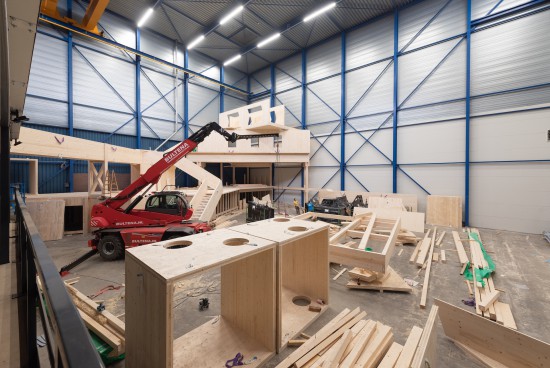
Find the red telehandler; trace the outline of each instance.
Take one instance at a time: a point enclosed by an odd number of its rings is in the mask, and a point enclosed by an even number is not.
[[[162,174],[193,150],[213,131],[219,132],[229,143],[242,139],[269,137],[278,137],[278,134],[240,135],[228,132],[215,122],[210,122],[196,132],[165,155],[142,175],[117,195],[93,206],[91,214],[90,226],[99,228],[93,232],[94,238],[87,242],[92,250],[61,269],[59,274],[63,275],[73,268],[97,253],[105,260],[115,260],[123,257],[125,248],[131,247],[212,230],[206,222],[189,222],[193,212],[184,196],[179,191],[166,191],[156,192],[148,196],[144,210],[134,209],[143,199],[147,193],[159,180]],[[135,196],[137,197],[125,208],[121,208]],[[144,192],[137,195],[143,188],[147,188]]]

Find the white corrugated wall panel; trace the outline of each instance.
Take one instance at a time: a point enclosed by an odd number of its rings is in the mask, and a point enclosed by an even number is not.
[[[242,107],[247,105],[247,102],[237,98],[228,95],[224,95],[224,107],[225,107],[224,111],[228,111]],[[218,121],[218,119],[215,120]]]
[[[356,131],[373,130],[390,126],[393,124],[392,115],[394,115],[390,112],[386,112],[384,113],[371,115],[362,117],[354,118],[348,118],[347,121],[346,131],[351,133]]]
[[[174,61],[174,50],[175,42],[165,38],[153,33],[146,30],[141,30],[140,35],[140,50],[144,52],[152,55],[163,60],[173,63]]]
[[[131,111],[135,106],[135,68],[132,64],[83,48],[81,48],[73,52],[73,66],[74,70],[73,81],[74,102],[94,106],[111,109],[124,112]]]
[[[236,87],[246,91],[247,87],[247,75],[236,69],[232,68],[225,68],[224,75],[224,81],[225,83]],[[247,97],[244,95],[240,94],[241,99]]]
[[[477,32],[472,35],[472,66],[471,70],[472,86],[472,95],[477,95],[487,93],[507,90],[541,84],[550,83],[550,68],[548,68],[550,57],[550,12],[547,11]]]
[[[529,0],[503,0],[501,3],[500,0],[472,0],[472,19],[477,19],[488,15],[497,13],[511,8],[519,5],[524,4],[529,2]],[[498,3],[498,5],[495,9],[495,7]]]
[[[465,120],[458,120],[450,122],[412,126],[398,129],[397,142],[398,140],[398,164],[414,163],[459,162],[463,162],[465,158]]]
[[[285,125],[291,127],[301,127],[302,99],[302,88],[298,88],[282,93],[276,95],[276,105],[281,105],[282,103],[285,107]]]
[[[67,80],[67,43],[42,34],[37,34],[34,48],[27,92],[29,94],[52,98],[65,101],[67,100],[67,91],[68,87]]]
[[[175,125],[174,122],[170,122],[162,120],[151,118],[145,118],[144,116],[143,120],[148,126],[148,127],[144,124],[142,124],[142,137],[158,138],[159,137],[164,140],[171,136],[174,132],[180,129],[179,132],[170,140],[182,140],[183,136],[183,127],[181,130],[181,122]]]
[[[306,67],[307,83],[312,82],[341,72],[341,39],[338,37],[318,46],[308,49],[306,59]]]
[[[404,55],[399,58],[398,100],[400,105],[407,98],[418,92],[416,89],[423,80],[428,80],[434,75],[429,76],[433,71],[460,41],[461,40],[454,40]],[[454,49],[453,54],[459,50]]]
[[[310,165],[315,166],[339,165],[340,141],[340,135],[333,135],[329,137],[321,137],[316,139],[312,137],[310,140],[311,153],[310,160]]]
[[[487,114],[518,111],[528,109],[546,107],[550,106],[550,86],[546,86],[527,90],[480,97],[473,98],[471,104],[472,116],[479,116]]]
[[[313,135],[318,138],[327,136],[340,133],[340,124],[339,120],[334,122],[324,123],[313,124],[308,126],[307,128],[311,133]]]
[[[471,165],[471,187],[475,189],[470,192],[470,221],[473,226],[479,227],[540,234],[550,228],[550,163],[527,163],[515,164],[511,163],[497,165],[483,164]]]
[[[443,6],[448,0],[425,0],[413,6],[407,7],[399,12],[398,27],[398,47],[400,51],[415,37],[430,20]]]
[[[309,187],[317,190],[310,190],[310,197],[318,191],[317,189],[323,188],[327,189],[338,190],[340,189],[340,177],[339,168],[325,167],[309,167]]]
[[[402,107],[416,106],[457,99],[465,98],[466,88],[466,42],[462,41],[447,59],[443,63],[410,98]],[[403,73],[409,72],[404,68]],[[399,69],[401,73],[401,65]]]
[[[219,93],[203,87],[189,83],[189,119],[191,125],[200,126],[204,126],[206,123],[219,120]],[[192,130],[196,130],[196,128],[192,128]]]
[[[206,76],[214,79],[220,81],[220,71],[219,62],[212,59],[193,50],[189,52],[189,69],[193,70],[194,72],[198,72]],[[211,86],[214,87],[214,85]]]
[[[346,134],[346,140],[345,153],[348,166],[348,170],[354,172],[357,167],[353,167],[353,165],[389,164],[392,157],[393,134],[391,129],[385,129],[383,130],[362,132],[361,134]],[[367,138],[370,143],[366,142]]]
[[[346,109],[348,117],[355,117],[389,111],[393,110],[393,61],[386,61],[346,73]]]
[[[123,113],[119,113],[81,106],[75,105],[74,108],[74,129],[79,129],[111,133],[118,129],[119,129],[115,134],[136,135],[135,120],[132,114]],[[122,128],[120,127],[127,122],[129,122]]]
[[[407,109],[398,112],[398,125],[403,126],[422,123],[444,121],[459,119],[465,118],[465,102],[463,101],[441,104],[437,104],[429,106]]]
[[[29,119],[29,123],[43,125],[62,127],[68,127],[68,107],[67,103],[46,100],[27,96],[25,103],[25,114]]]
[[[471,161],[530,160],[550,159],[550,144],[547,140],[547,132],[550,128],[550,110],[538,110],[475,118],[471,119]]]
[[[392,170],[391,166],[376,166],[374,167],[358,167],[348,168],[348,172],[346,172],[345,180],[346,190],[355,191],[365,191],[365,188],[372,192],[392,193]],[[348,198],[348,200],[353,200],[353,198]]]
[[[275,69],[276,77],[275,85],[276,87],[276,91],[282,91],[286,90],[290,88],[296,87],[301,85],[302,75],[302,70],[301,55],[296,55],[292,57],[277,64]]]
[[[373,23],[367,25],[347,34],[346,39],[346,70],[352,69],[358,67],[381,60],[385,58],[393,56],[393,44],[394,40],[393,23],[393,16],[387,16]]]
[[[156,118],[174,120],[175,88],[175,78],[150,70],[142,70],[141,75],[141,105],[144,116]],[[181,107],[183,100],[183,96],[178,96],[179,111],[181,112]],[[182,82],[178,80],[178,85]]]
[[[254,73],[250,77],[250,83],[251,93],[256,94],[271,89],[271,75],[270,68],[266,68]]]
[[[307,124],[331,121],[339,119],[339,115],[341,107],[341,79],[339,75],[319,82],[308,85],[306,96],[306,118]]]

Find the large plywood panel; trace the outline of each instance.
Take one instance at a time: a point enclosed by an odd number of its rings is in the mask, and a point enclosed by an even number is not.
[[[543,231],[550,229],[550,163],[517,163],[515,164],[483,164],[473,165],[471,169],[470,216],[471,226],[539,234]]]
[[[547,133],[550,127],[548,123],[550,119],[550,110],[538,110],[475,118],[471,122],[471,161],[529,160],[546,159],[550,158],[550,144],[547,139]]]

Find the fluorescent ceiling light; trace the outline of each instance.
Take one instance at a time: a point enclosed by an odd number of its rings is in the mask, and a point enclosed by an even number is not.
[[[264,46],[270,42],[280,37],[280,33],[275,33],[266,39],[262,41],[257,44],[257,47],[260,48]]]
[[[142,17],[137,24],[138,27],[142,27],[149,18],[150,18],[154,11],[154,7],[153,9],[152,7],[148,9]]]
[[[241,4],[240,6],[236,8],[227,15],[220,20],[219,24],[222,25],[229,21],[230,20],[238,14],[243,11],[244,8]]]
[[[204,40],[205,36],[203,35],[201,35],[198,37],[190,43],[189,44],[187,47],[188,50],[192,49],[194,47],[198,44],[203,40]]]
[[[305,22],[307,22],[312,19],[333,8],[337,5],[335,4],[337,3],[333,2],[329,4],[306,16],[303,20]]]
[[[239,54],[237,55],[226,61],[225,61],[223,65],[225,66],[228,65],[241,58],[241,56],[243,55]]]

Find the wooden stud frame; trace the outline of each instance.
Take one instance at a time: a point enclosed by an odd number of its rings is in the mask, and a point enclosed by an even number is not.
[[[330,262],[348,265],[362,268],[381,273],[386,273],[389,269],[389,261],[395,249],[395,245],[400,228],[400,219],[395,219],[389,220],[377,218],[375,214],[370,213],[363,216],[358,217],[330,238],[329,255]],[[375,243],[379,243],[383,244],[381,251],[366,251],[365,248]],[[389,231],[389,235],[376,233],[375,230],[384,230]],[[349,242],[349,238],[358,240],[360,242]]]
[[[330,274],[328,258],[328,224],[323,222],[310,222],[301,220],[282,218],[276,218],[233,227],[230,229],[240,233],[261,237],[277,242],[277,267],[278,271],[277,282],[278,304],[277,313],[277,334],[278,352],[285,348],[289,340],[295,338],[327,309],[329,304],[329,278]],[[317,312],[309,310],[308,306],[298,306],[292,300],[298,297],[304,297],[312,301],[310,305],[319,306],[321,310]],[[323,304],[319,305],[316,300],[322,300]]]
[[[276,248],[274,242],[224,229],[208,232],[129,249],[126,252],[126,367],[209,367],[222,366],[239,351],[247,358],[258,357],[248,366],[257,368],[276,353]],[[173,298],[175,284],[185,278],[217,267],[221,267],[221,315],[186,334],[174,340],[173,333]]]

